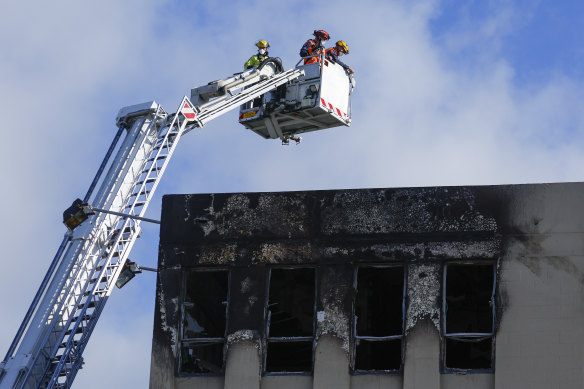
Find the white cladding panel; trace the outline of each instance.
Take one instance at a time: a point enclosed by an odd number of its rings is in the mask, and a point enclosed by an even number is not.
[[[327,105],[331,104],[335,108],[334,111],[338,108],[343,114],[344,119],[349,114],[348,110],[350,86],[350,83],[344,68],[335,63],[325,60],[322,69],[322,73],[320,95],[321,99],[324,99]]]

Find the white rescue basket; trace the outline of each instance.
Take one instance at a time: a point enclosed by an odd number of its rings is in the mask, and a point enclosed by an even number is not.
[[[341,126],[350,126],[351,120],[351,98],[355,83],[353,75],[347,73],[343,67],[325,58],[321,54],[320,61],[307,65],[303,64],[303,58],[295,67],[304,70],[304,75],[263,95],[240,108],[239,122],[249,129],[267,139],[281,138],[284,143],[288,143],[289,139],[299,141],[297,134]]]

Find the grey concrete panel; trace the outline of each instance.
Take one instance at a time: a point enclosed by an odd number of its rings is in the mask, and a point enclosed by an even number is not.
[[[224,389],[224,377],[183,377],[181,378],[176,378],[175,382],[174,389]],[[162,389],[163,387],[159,387]]]
[[[323,335],[318,341],[315,353],[314,372],[314,378],[313,389],[350,389],[349,363],[348,354],[343,348],[343,341],[335,336],[329,335]]]
[[[432,322],[428,318],[418,322],[411,332],[409,332],[406,338],[406,347],[404,368],[403,385],[403,389],[415,389],[419,388],[430,389],[440,389],[440,375],[439,371],[440,363],[440,340],[438,331]]]
[[[369,375],[355,375],[351,376],[351,388],[354,389],[403,389],[403,379],[401,375],[397,375],[371,374]]]
[[[245,341],[231,344],[230,343],[228,352],[225,373],[225,389],[260,389],[261,368],[259,351],[256,343]]]
[[[505,307],[497,336],[495,386],[501,388],[529,387],[534,388],[579,388],[584,386],[584,268],[584,185],[580,183],[570,184],[551,184],[501,187],[500,191],[506,199],[507,215],[505,221],[506,243],[501,265],[500,293]]]
[[[261,389],[313,389],[313,380],[311,376],[263,376],[261,383]]]
[[[470,388],[475,389],[495,389],[495,379],[493,374],[468,374],[464,375],[458,374],[442,374],[440,377],[440,389],[466,389]],[[514,388],[519,388],[522,386],[518,386]]]

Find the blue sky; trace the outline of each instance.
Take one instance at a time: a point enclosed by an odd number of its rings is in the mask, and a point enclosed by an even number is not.
[[[314,29],[326,29],[334,39],[347,40],[352,54],[344,58],[356,70],[357,86],[353,98],[353,126],[306,134],[301,145],[281,146],[278,141],[266,141],[236,123],[236,113],[231,113],[184,137],[146,215],[158,219],[162,194],[452,185],[482,185],[580,181],[584,179],[584,33],[581,21],[584,6],[581,1],[476,1],[432,0],[408,1],[366,0],[329,3],[237,1],[233,2],[153,0],[104,1],[91,3],[58,0],[51,2],[3,2],[0,6],[2,53],[0,57],[0,106],[4,152],[3,189],[0,194],[1,245],[0,299],[3,320],[0,330],[0,350],[7,349],[63,235],[62,212],[76,198],[84,194],[116,130],[114,119],[120,107],[154,99],[173,112],[189,89],[238,72],[254,50],[253,43],[260,38],[271,41],[270,55],[281,57],[287,69],[295,65],[301,45]],[[76,387],[147,387],[154,303],[155,277],[146,273],[113,294],[85,353],[86,365],[76,379]],[[131,258],[144,266],[157,266],[158,229],[146,225]]]
[[[496,33],[505,39],[491,39],[495,34],[489,36],[480,44],[469,45],[463,49],[449,51],[451,58],[460,61],[461,57],[470,55],[471,63],[481,51],[496,49],[518,72],[515,76],[514,83],[523,84],[547,80],[555,72],[581,79],[584,75],[584,47],[582,47],[582,29],[579,22],[584,11],[584,3],[575,1],[535,1],[531,0],[501,1],[483,1],[473,0],[462,3],[454,0],[443,1],[429,25],[433,40],[437,44],[448,51],[448,47],[443,43],[452,35],[474,34],[488,21],[498,18],[504,23]]]

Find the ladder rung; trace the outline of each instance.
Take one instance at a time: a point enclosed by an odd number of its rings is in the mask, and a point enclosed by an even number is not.
[[[97,279],[95,278],[93,279],[91,279],[90,282],[91,285],[96,283],[97,281]],[[107,281],[107,277],[102,277],[100,283],[102,282],[106,282]]]
[[[91,315],[83,315],[82,318],[82,320],[87,320],[91,318]],[[75,316],[72,321],[73,322],[77,322],[79,318],[79,316]]]
[[[133,231],[133,227],[131,226],[126,226],[123,230],[117,229],[115,230],[110,239],[111,244],[120,234],[120,231],[123,231],[121,235],[130,233]],[[101,270],[101,267],[98,269]],[[129,206],[125,207],[128,208],[128,207]]]
[[[146,168],[140,172],[140,175],[147,174],[152,174],[152,172],[156,172],[160,170],[160,168]]]
[[[130,198],[133,197],[144,195],[148,195],[150,192],[150,190],[146,190],[139,192],[135,192],[130,195]]]
[[[67,346],[66,342],[59,344],[59,348],[62,349],[66,347]],[[73,346],[76,346],[80,343],[76,340],[72,340]]]
[[[156,160],[159,160],[166,159],[168,155],[160,155],[157,157],[150,158],[146,160],[147,163],[152,162]]]
[[[142,180],[137,182],[137,185],[140,185],[144,183],[144,182],[148,183],[155,182],[156,180],[156,178],[148,178],[150,179]]]
[[[83,329],[82,327],[78,327],[75,332],[75,334],[78,334],[83,333]],[[65,333],[66,336],[71,334],[72,332],[71,328],[69,331],[68,329]]]
[[[155,149],[161,149],[168,148],[168,142],[167,142],[162,139],[156,142]]]
[[[88,304],[88,308],[93,308],[95,307],[95,303],[96,302],[92,301]],[[78,309],[82,309],[85,303],[81,303],[83,304],[79,304]]]

